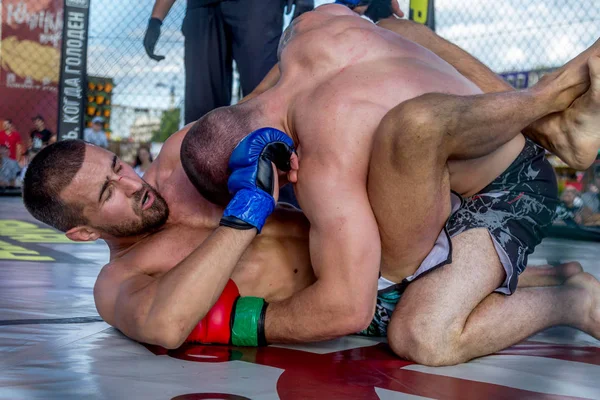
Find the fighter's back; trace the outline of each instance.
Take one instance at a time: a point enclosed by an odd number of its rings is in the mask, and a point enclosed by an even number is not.
[[[290,109],[293,128],[299,139],[299,152],[306,154],[310,147],[319,148],[336,144],[341,153],[360,151],[364,155],[370,154],[370,140],[382,117],[392,108],[404,101],[429,92],[443,92],[462,95],[480,93],[479,89],[450,65],[430,51],[388,30],[381,28],[339,5],[325,5],[296,19],[283,38],[280,51],[282,76],[278,86],[293,98]],[[358,142],[360,149],[352,148]],[[357,140],[347,141],[349,137]]]
[[[380,82],[396,90],[393,99],[381,99],[395,105],[404,99],[412,97],[418,92],[429,92],[432,88],[465,94],[478,93],[479,89],[450,65],[427,49],[389,30],[381,28],[351,11],[343,6],[333,4],[319,7],[315,11],[304,14],[292,22],[281,43],[280,56],[284,80],[289,75],[295,75],[297,69],[301,69],[310,86],[314,88],[320,83],[342,76],[363,72],[368,74],[372,85],[379,86]],[[392,84],[390,73],[398,77],[398,84]],[[348,88],[355,91],[354,85],[360,84],[355,78]],[[376,88],[362,95],[376,94]]]
[[[343,6],[327,5],[303,15],[296,20],[282,40],[280,55],[281,78],[275,90],[279,90],[289,99],[288,118],[292,135],[298,139],[298,153],[301,160],[324,149],[335,148],[336,152],[324,152],[322,158],[341,170],[354,170],[365,179],[373,135],[386,113],[402,102],[426,93],[437,92],[459,95],[480,94],[481,90],[449,64],[427,49],[387,29],[382,28],[358,16]],[[459,182],[465,173],[481,167],[475,160],[467,163],[450,162],[451,179],[455,189],[461,193],[474,193],[490,177],[485,174],[479,180],[471,179],[469,184]],[[521,136],[496,151],[498,158],[507,160],[519,152]]]

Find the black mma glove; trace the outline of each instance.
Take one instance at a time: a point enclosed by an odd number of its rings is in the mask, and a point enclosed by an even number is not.
[[[161,55],[155,55],[154,51],[156,44],[160,36],[162,21],[157,18],[150,18],[147,28],[143,43],[146,52],[149,57],[154,60],[159,61],[163,60],[165,57]]]
[[[344,5],[353,10],[358,7],[368,6],[367,8],[363,15],[364,15],[370,19],[374,22],[378,22],[380,19],[384,19],[390,17],[393,13],[392,2],[397,0],[336,0],[335,3]]]
[[[378,22],[380,19],[384,19],[392,16],[393,12],[391,1],[397,1],[395,0],[372,0],[370,1],[366,1],[363,3],[368,3],[368,6],[364,14],[364,15],[370,19],[374,22]]]
[[[295,4],[294,14],[293,12],[292,20],[304,13],[313,10],[314,6],[314,0],[287,0],[286,9],[285,15],[289,15],[291,13],[292,7]]]

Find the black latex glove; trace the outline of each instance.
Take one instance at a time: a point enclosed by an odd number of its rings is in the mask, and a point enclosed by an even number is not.
[[[159,61],[163,60],[165,57],[161,55],[156,55],[154,52],[155,47],[160,35],[162,21],[157,18],[151,18],[148,23],[147,30],[143,42],[145,50],[147,54],[150,58],[154,60]]]
[[[381,19],[390,17],[393,13],[392,5],[390,0],[372,0],[364,3],[368,3],[368,7],[364,13],[364,15],[371,19],[373,22],[377,22]]]
[[[295,4],[294,14],[293,12],[292,20],[304,13],[310,11],[314,9],[314,0],[287,0],[286,9],[285,15],[289,15],[291,13],[292,7]]]

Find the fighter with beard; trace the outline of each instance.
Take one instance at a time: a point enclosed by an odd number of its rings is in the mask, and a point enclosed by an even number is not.
[[[230,277],[234,281],[243,297],[261,297],[272,303],[284,300],[315,282],[308,246],[308,223],[302,213],[277,208],[256,237],[254,230],[242,231],[219,225],[224,208],[212,204],[198,194],[181,166],[180,153],[182,141],[189,130],[189,126],[171,137],[165,144],[159,156],[145,175],[145,181],[138,177],[129,166],[107,151],[78,141],[58,143],[44,150],[32,162],[25,181],[24,198],[27,208],[35,217],[64,231],[73,240],[105,239],[111,251],[111,262],[104,267],[97,281],[94,294],[98,311],[105,320],[133,339],[172,348],[180,345],[217,300]],[[450,62],[460,60],[461,71],[469,77],[469,71],[479,76],[479,81],[496,81],[496,77],[442,39],[415,30],[422,29],[397,20],[389,26],[398,33],[406,33],[441,54],[446,54]],[[567,265],[563,269],[550,271],[560,276],[546,276],[545,271],[533,270],[538,279],[527,282],[536,286],[561,283],[564,276],[579,272],[578,265]],[[277,199],[277,179],[271,193]],[[554,143],[554,137],[548,137],[549,143]]]

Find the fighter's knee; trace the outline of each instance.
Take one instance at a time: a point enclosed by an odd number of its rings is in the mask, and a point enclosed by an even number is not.
[[[409,148],[408,144],[419,145],[428,148],[436,144],[436,140],[439,136],[435,128],[436,124],[436,119],[434,111],[430,108],[422,107],[420,102],[416,102],[408,101],[397,106],[388,112],[381,120],[376,137],[376,141],[386,145],[390,149],[396,152],[400,152],[404,149]]]
[[[403,358],[422,365],[433,366],[444,366],[455,365],[464,361],[458,348],[453,347],[442,341],[430,340],[418,338],[405,338],[394,336],[388,338],[389,344],[394,353]]]
[[[412,321],[417,323],[404,325],[401,329],[388,330],[388,342],[392,350],[399,356],[422,365],[433,366],[441,366],[454,365],[466,361],[463,356],[463,352],[458,343],[458,336],[451,333],[441,331],[437,328],[425,323],[420,323]]]

